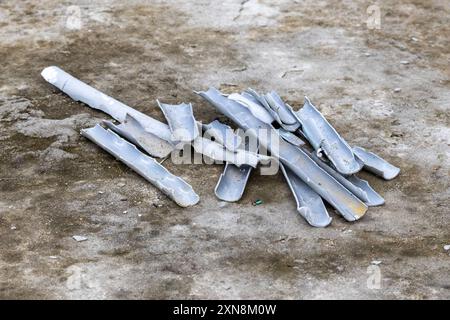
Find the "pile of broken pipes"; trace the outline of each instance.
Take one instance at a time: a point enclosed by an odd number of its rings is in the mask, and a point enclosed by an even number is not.
[[[82,130],[81,134],[130,167],[163,192],[180,206],[185,207],[197,204],[200,198],[188,183],[168,171],[154,158],[164,158],[185,146],[192,146],[196,152],[214,160],[226,163],[215,190],[217,197],[222,200],[232,202],[237,201],[241,198],[252,169],[263,161],[274,160],[280,167],[297,203],[297,210],[311,226],[324,227],[330,224],[331,220],[323,201],[327,202],[348,221],[358,220],[365,214],[369,206],[376,206],[384,204],[384,199],[369,186],[368,182],[359,178],[354,174],[364,169],[388,180],[397,176],[400,170],[375,154],[357,146],[350,147],[306,97],[304,107],[296,112],[274,92],[261,95],[250,89],[241,93],[225,95],[213,88],[205,92],[196,92],[258,143],[250,143],[251,139],[244,139],[228,126],[216,120],[205,125],[195,120],[191,104],[170,105],[157,102],[167,120],[168,125],[138,111],[106,95],[75,78],[57,67],[48,67],[41,72],[44,79],[74,99],[106,113],[119,122],[118,125],[106,120],[92,128]],[[260,153],[261,149],[270,151],[270,157]],[[207,131],[210,139],[202,136],[201,131]]]

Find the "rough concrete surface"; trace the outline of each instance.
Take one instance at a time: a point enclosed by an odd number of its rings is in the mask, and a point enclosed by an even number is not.
[[[324,298],[395,298],[418,299],[450,298],[450,257],[443,247],[450,242],[449,181],[450,107],[450,6],[448,0],[320,1],[225,0],[220,2],[198,1],[1,1],[0,11],[0,298],[44,299],[245,298],[303,299]],[[325,229],[312,228],[297,214],[293,198],[281,174],[261,177],[255,170],[242,200],[229,205],[215,198],[214,189],[223,165],[174,165],[168,159],[163,165],[190,183],[202,199],[197,206],[182,210],[154,187],[80,135],[79,131],[109,117],[73,101],[40,78],[41,69],[55,64],[106,93],[162,121],[163,117],[155,99],[170,103],[192,102],[198,121],[227,120],[191,91],[214,86],[230,93],[249,87],[262,91],[275,89],[297,110],[307,94],[347,141],[376,152],[403,170],[397,179],[387,182],[368,174],[362,174],[387,201],[383,207],[371,208],[362,220],[349,224],[331,210],[333,224]],[[375,4],[381,11],[380,29],[367,24],[369,6]],[[75,242],[73,235],[85,236],[87,241]],[[252,200],[263,199],[263,205],[251,206]],[[374,260],[382,261],[377,267],[369,267]]]

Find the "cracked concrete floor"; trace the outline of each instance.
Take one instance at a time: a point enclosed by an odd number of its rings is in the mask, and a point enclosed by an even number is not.
[[[380,30],[366,27],[368,1],[265,1],[223,1],[221,5],[200,1],[99,1],[6,1],[0,1],[0,298],[109,298],[289,298],[396,298],[419,299],[450,298],[450,256],[442,247],[450,242],[449,202],[450,8],[447,0],[377,1],[381,15]],[[39,72],[48,65],[57,65],[114,97],[161,120],[162,116],[154,101],[193,102],[196,119],[208,122],[219,115],[191,91],[214,86],[228,92],[250,87],[260,90],[275,89],[297,109],[307,94],[349,143],[372,149],[402,169],[400,177],[388,183],[368,174],[363,174],[386,200],[386,205],[371,209],[361,221],[349,224],[330,210],[334,220],[327,229],[312,229],[296,213],[294,201],[281,175],[263,176],[254,173],[243,198],[239,203],[222,205],[212,192],[223,166],[192,165],[176,166],[166,160],[168,169],[190,182],[202,199],[194,208],[181,209],[119,162],[79,135],[79,130],[109,117],[72,101],[43,81]],[[373,260],[379,260],[380,289],[369,285],[374,278]],[[85,235],[89,240],[76,243],[71,235]],[[259,197],[265,204],[253,208],[251,202]]]

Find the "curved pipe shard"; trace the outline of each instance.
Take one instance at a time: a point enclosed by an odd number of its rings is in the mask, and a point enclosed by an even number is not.
[[[340,183],[350,191],[368,206],[378,206],[384,204],[384,200],[375,190],[371,188],[367,181],[360,179],[354,175],[347,177],[342,175],[329,166],[323,161],[313,153],[310,153],[311,158],[323,169],[336,179]]]
[[[229,126],[224,124],[217,120],[215,120],[210,123],[202,126],[205,131],[205,136],[214,138],[217,142],[221,144],[226,148],[231,151],[237,151],[242,142],[242,138],[234,133],[233,129]]]
[[[162,103],[157,99],[157,103],[167,120],[172,134],[172,141],[188,142],[192,141],[198,137],[199,133],[198,127],[194,118],[193,113],[192,104],[182,103],[178,105],[173,105]]]
[[[229,202],[234,202],[238,201],[242,198],[244,191],[252,170],[252,167],[248,165],[243,165],[239,167],[231,163],[227,162],[224,171],[221,175],[217,184],[215,188],[215,195],[221,200]]]
[[[254,100],[258,101],[259,104],[265,108],[265,109],[280,126],[284,125],[280,117],[277,112],[276,112],[272,109],[267,101],[263,95],[261,95],[254,90],[250,88],[248,88],[244,93],[249,95],[253,97]]]
[[[286,104],[282,100],[277,93],[273,91],[265,95],[261,95],[254,90],[250,88],[243,93],[250,96],[266,109],[266,110],[279,125],[284,129],[288,131],[293,132],[297,130],[300,126],[300,124],[292,109]]]
[[[395,178],[400,172],[400,168],[396,167],[377,155],[373,153],[368,151],[361,147],[354,147],[353,150],[354,154],[362,161],[364,165],[364,169],[377,175],[381,177],[386,180],[391,180]]]
[[[112,98],[81,81],[56,66],[52,66],[44,69],[41,74],[45,80],[56,87],[76,101],[81,101],[92,108],[100,110],[109,115],[116,120],[120,122],[124,122],[127,114],[129,114],[139,121],[145,129],[147,131],[171,143],[171,133],[169,127],[165,124],[130,107]]]
[[[284,176],[293,194],[297,204],[297,210],[300,214],[311,226],[318,227],[326,227],[331,223],[332,219],[328,213],[321,197],[288,168],[280,164]]]
[[[254,90],[249,88],[241,95],[246,95],[250,96],[266,109],[266,110],[279,125],[284,129],[291,132],[296,131],[300,127],[300,123],[291,107],[285,103],[275,91],[270,92],[265,95],[261,95]]]
[[[245,93],[241,94],[233,93],[228,96],[229,99],[237,102],[249,109],[252,114],[257,118],[265,123],[270,124],[275,120],[271,114],[256,100],[250,95]]]
[[[312,105],[309,99],[305,96],[305,105],[298,111],[296,113],[302,125],[302,131],[316,151],[322,149],[339,173],[346,175],[351,175],[361,170],[361,165],[357,161],[350,147],[318,110]]]
[[[278,114],[283,124],[296,126],[295,131],[299,126],[299,124],[296,117],[293,114],[293,110],[286,104],[284,102],[278,94],[274,91],[273,91],[269,93],[268,93],[264,96],[266,100],[272,109],[273,110]]]
[[[162,158],[167,156],[175,149],[174,145],[156,136],[151,133],[146,131],[136,119],[131,116],[132,115],[126,114],[125,121],[118,125],[116,125],[110,121],[104,120],[103,124],[113,131],[144,150],[150,155],[155,157]]]
[[[355,175],[352,175],[347,178],[349,182],[356,186],[365,192],[368,200],[367,199],[366,204],[369,206],[379,206],[384,204],[385,202],[384,198],[379,195],[369,184],[366,180],[361,179]]]
[[[135,171],[177,203],[179,206],[184,207],[195,205],[199,201],[199,197],[188,183],[179,177],[172,174],[155,160],[151,157],[146,155],[138,150],[134,145],[128,142],[110,130],[106,130],[99,125],[94,126],[96,127],[82,130],[81,134],[124,163]]]
[[[255,168],[260,161],[266,161],[272,158],[271,157],[260,155],[254,152],[250,152],[240,149],[236,150],[236,152],[233,152],[227,149],[222,145],[218,143],[202,137],[199,137],[193,141],[192,145],[195,151],[208,157],[214,160],[224,162],[229,162],[239,167],[243,165],[248,165]]]
[[[246,186],[252,170],[252,167],[248,165],[242,165],[240,168],[233,164],[227,162],[224,171],[221,175],[217,184],[215,188],[215,193],[218,198],[224,201],[231,202],[235,202],[241,199],[245,190]],[[258,145],[250,143],[246,143],[244,151],[255,153],[259,152],[258,151]]]
[[[286,130],[282,128],[278,128],[280,129],[276,129],[276,130],[281,137],[286,141],[290,143],[295,146],[299,147],[305,145],[305,142],[300,138],[293,133]]]

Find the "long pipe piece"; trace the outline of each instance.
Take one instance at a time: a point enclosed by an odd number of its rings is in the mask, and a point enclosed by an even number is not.
[[[177,203],[179,206],[184,207],[195,205],[199,200],[199,196],[195,193],[193,189],[189,184],[179,177],[172,174],[152,157],[146,155],[140,151],[133,145],[110,130],[106,130],[98,124],[95,127],[82,130],[81,134],[124,163],[135,171]]]
[[[310,101],[306,96],[305,98],[305,102],[303,107],[299,110],[296,113],[301,123],[302,131],[316,151],[322,149],[333,164],[339,173],[346,175],[354,174],[362,169],[361,165],[356,159],[349,145],[337,132]]]
[[[51,66],[44,69],[41,74],[44,79],[68,95],[76,101],[80,101],[95,109],[101,110],[120,122],[125,122],[127,113],[141,123],[145,130],[167,141],[172,142],[170,129],[167,125],[130,107],[90,86],[74,77],[56,66]]]
[[[106,120],[102,121],[104,125],[116,133],[125,138],[129,141],[143,149],[151,156],[161,158],[168,156],[175,148],[175,146],[165,140],[160,138],[145,130],[136,119],[134,119],[131,115],[127,114],[125,121],[118,125],[115,124],[110,121]]]
[[[384,204],[384,199],[372,188],[370,186],[367,181],[360,179],[354,175],[349,176],[347,177],[342,175],[329,166],[315,155],[312,151],[309,156],[323,169],[332,176],[339,182],[356,196],[367,205],[370,207],[373,206],[378,206]]]

